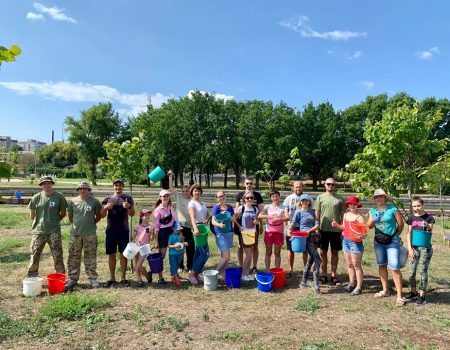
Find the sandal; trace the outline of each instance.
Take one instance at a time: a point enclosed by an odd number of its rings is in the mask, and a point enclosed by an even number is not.
[[[293,274],[292,272],[287,272],[285,275],[286,278],[292,278]]]
[[[138,280],[137,287],[140,288],[144,288],[145,286],[143,281],[141,279],[139,282]]]
[[[106,280],[108,281],[104,282],[103,286],[104,288],[108,288],[112,286],[112,285],[116,283],[116,281],[114,280]]]
[[[120,282],[124,287],[128,287],[130,286],[130,282],[127,280],[125,279]]]
[[[377,292],[374,296],[374,298],[379,298],[390,297],[390,293],[388,292],[382,291]]]
[[[322,275],[319,279],[319,282],[322,284],[326,284],[328,281],[328,279],[326,275]]]
[[[395,305],[397,307],[401,307],[405,306],[405,301],[402,299],[397,299]]]
[[[336,286],[341,286],[342,284],[342,282],[336,277],[332,277],[331,279],[331,283]]]

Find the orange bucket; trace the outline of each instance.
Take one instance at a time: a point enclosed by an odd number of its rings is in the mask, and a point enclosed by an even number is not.
[[[272,283],[272,288],[275,289],[280,289],[284,288],[285,284],[285,270],[282,268],[270,268],[272,269],[268,270],[274,274],[274,279]]]
[[[363,241],[357,236],[363,236],[367,235],[367,225],[356,222],[349,222],[349,225],[350,229],[348,233],[348,238],[353,241],[358,243]]]
[[[59,294],[63,292],[64,292],[64,287],[66,279],[66,275],[61,273],[55,273],[53,274],[49,274],[47,277],[47,286],[48,290],[51,295]]]

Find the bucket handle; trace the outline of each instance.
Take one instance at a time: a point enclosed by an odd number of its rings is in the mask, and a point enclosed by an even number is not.
[[[255,276],[255,277],[257,281],[258,282],[262,284],[268,284],[272,283],[275,277],[275,275],[274,277],[273,275],[271,280],[267,282],[263,282],[258,279],[258,276]]]

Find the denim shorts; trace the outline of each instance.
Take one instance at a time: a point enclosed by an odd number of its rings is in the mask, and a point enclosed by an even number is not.
[[[344,237],[342,242],[343,252],[346,253],[353,253],[355,254],[364,252],[364,246],[362,242],[355,242],[346,237]]]
[[[216,242],[218,249],[222,252],[227,251],[231,249],[233,245],[233,232],[228,232],[230,233],[216,233]]]
[[[376,256],[376,260],[378,265],[387,265],[392,270],[400,270],[400,238],[396,235],[390,244],[384,244],[374,241],[374,247]]]

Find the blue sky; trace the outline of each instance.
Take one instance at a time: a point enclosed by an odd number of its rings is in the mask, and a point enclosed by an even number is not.
[[[301,110],[310,100],[317,104],[329,100],[337,110],[364,101],[366,95],[391,94],[403,91],[419,99],[427,97],[450,98],[450,67],[449,63],[450,29],[448,23],[449,1],[384,0],[380,1],[349,1],[190,0],[29,1],[3,0],[0,13],[0,45],[7,46],[18,44],[23,52],[15,63],[3,63],[0,72],[0,135],[8,135],[20,140],[30,138],[51,142],[51,129],[55,130],[55,140],[61,140],[63,122],[68,114],[79,118],[80,112],[99,102],[110,101],[123,118],[144,110],[149,95],[157,108],[169,98],[185,97],[192,89],[216,93],[218,98],[242,100],[260,99],[286,103]]]

